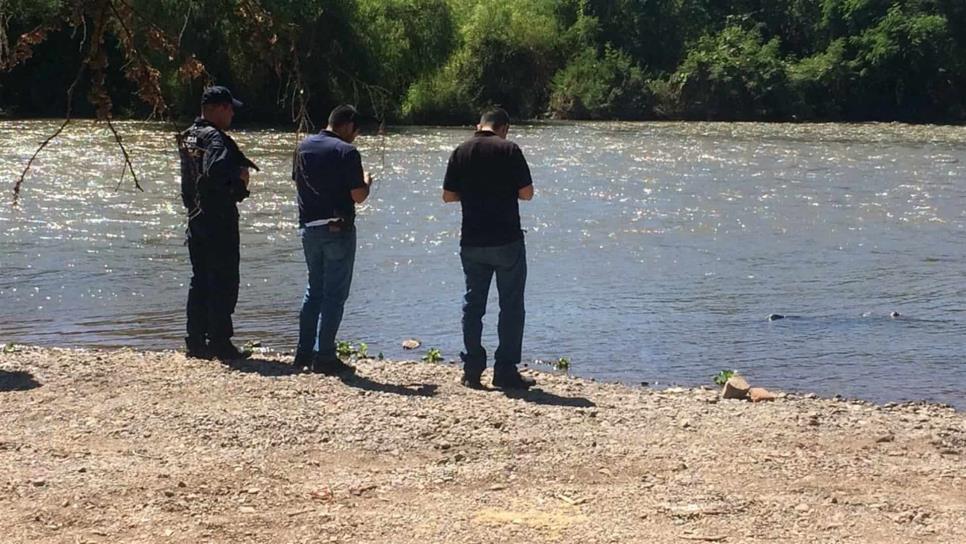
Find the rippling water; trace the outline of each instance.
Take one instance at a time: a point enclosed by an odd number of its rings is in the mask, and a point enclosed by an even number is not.
[[[521,144],[532,166],[538,196],[521,206],[530,262],[525,360],[570,357],[577,375],[632,382],[706,384],[719,369],[736,368],[761,385],[886,401],[925,399],[966,407],[966,128],[886,125],[653,124],[597,123],[514,127],[511,137]],[[105,127],[79,123],[43,154],[25,184],[21,208],[0,207],[0,340],[50,345],[96,345],[180,348],[188,265],[172,131],[168,126],[127,123],[121,129],[133,152],[145,192],[135,192],[129,177],[115,191],[122,167],[121,157]],[[441,181],[449,151],[470,133],[458,129],[400,128],[385,136],[360,139],[365,164],[379,179],[373,196],[361,212],[356,277],[340,336],[370,343],[370,352],[403,358],[400,341],[413,336],[455,358],[461,346],[459,322],[462,281],[458,256],[459,209],[440,203]],[[294,348],[297,315],[305,274],[297,232],[293,185],[288,180],[293,134],[271,130],[237,131],[241,146],[264,168],[254,179],[254,196],[242,205],[242,288],[236,319],[237,339],[256,339],[279,351]],[[0,171],[8,188],[37,143],[56,127],[51,121],[0,122]],[[495,347],[495,288],[487,321],[490,353]],[[786,314],[789,319],[768,322],[770,313]]]

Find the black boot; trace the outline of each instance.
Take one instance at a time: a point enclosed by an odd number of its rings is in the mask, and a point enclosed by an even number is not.
[[[498,374],[495,373],[492,382],[493,386],[501,389],[520,390],[526,390],[536,385],[536,383],[534,379],[522,375],[515,369],[509,372]]]
[[[478,390],[483,390],[485,389],[481,382],[481,375],[476,373],[468,373],[464,371],[463,375],[461,379],[461,384],[466,387],[471,389]]]
[[[222,361],[227,362],[235,360],[247,359],[251,356],[251,352],[240,350],[228,340],[212,340],[209,345],[209,349],[213,357]]]
[[[311,369],[315,355],[313,352],[301,352],[297,351],[294,357],[293,366],[298,369],[307,368]]]
[[[210,360],[213,357],[204,338],[202,338],[187,336],[189,337],[185,337],[186,349],[186,357],[191,358]]]
[[[321,374],[332,376],[345,376],[354,374],[355,370],[353,366],[346,364],[337,357],[324,357],[316,356],[312,363],[311,372]]]

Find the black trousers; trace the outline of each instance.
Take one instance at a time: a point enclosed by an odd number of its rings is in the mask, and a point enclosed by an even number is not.
[[[190,221],[187,233],[187,242],[192,269],[187,305],[187,336],[192,341],[226,341],[233,336],[232,316],[237,303],[239,287],[239,235],[237,211],[220,214],[202,214]]]

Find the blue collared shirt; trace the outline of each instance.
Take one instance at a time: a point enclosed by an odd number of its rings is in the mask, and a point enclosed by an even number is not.
[[[292,175],[297,187],[299,210],[299,226],[303,227],[308,223],[326,219],[339,218],[351,222],[355,215],[355,206],[351,196],[351,190],[365,187],[364,176],[360,154],[354,146],[342,140],[335,133],[324,130],[318,134],[307,137],[299,145],[294,158]]]

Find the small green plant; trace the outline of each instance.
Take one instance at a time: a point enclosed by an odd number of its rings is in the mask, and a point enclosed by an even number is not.
[[[443,356],[441,352],[438,348],[430,348],[427,352],[422,358],[422,361],[430,363],[438,363],[443,361]]]
[[[336,352],[339,358],[344,359],[356,358],[357,359],[365,359],[369,358],[368,351],[368,345],[362,341],[357,345],[356,345],[348,341],[338,341],[336,344]]]
[[[336,347],[336,352],[339,357],[345,359],[349,358],[355,354],[355,350],[351,343],[347,341],[338,341]]]
[[[384,360],[384,354],[381,352],[379,352],[377,357],[380,361]]]
[[[559,371],[569,371],[571,364],[569,357],[560,357],[557,361],[552,363],[553,368]]]
[[[9,342],[4,344],[1,352],[7,354],[11,353],[15,353],[19,351],[19,347],[13,342]]]
[[[714,378],[714,383],[717,385],[722,386],[731,378],[737,374],[737,370],[721,370]]]

